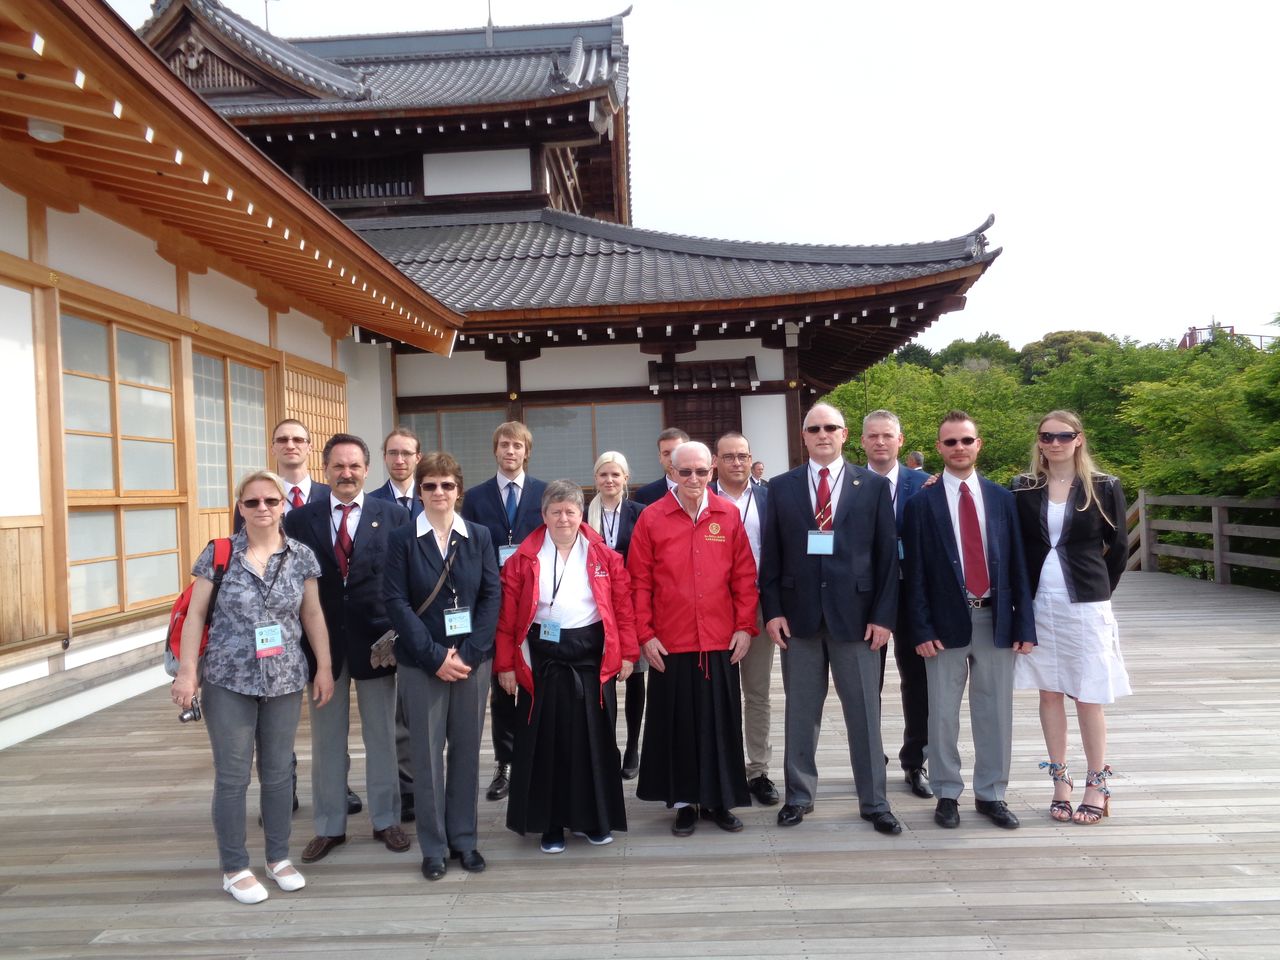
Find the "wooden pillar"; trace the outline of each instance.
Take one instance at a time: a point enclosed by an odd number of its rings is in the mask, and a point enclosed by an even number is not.
[[[506,373],[508,404],[507,409],[507,420],[523,422],[523,402],[521,394],[521,365],[519,359],[506,359]]]
[[[1140,489],[1138,501],[1139,509],[1139,528],[1140,532],[1139,549],[1141,560],[1141,569],[1145,572],[1154,572],[1158,570],[1155,548],[1156,543],[1155,539],[1156,535],[1152,526],[1151,507],[1145,489]]]
[[[788,431],[787,436],[788,464],[789,468],[794,468],[805,461],[801,426],[804,413],[801,402],[799,372],[798,347],[788,346],[783,349],[784,369],[784,376],[787,382],[787,392],[785,396]]]
[[[1215,581],[1220,584],[1229,585],[1231,581],[1230,565],[1226,559],[1226,554],[1230,551],[1229,538],[1225,531],[1225,527],[1228,521],[1228,507],[1224,505],[1211,505],[1212,547]]]

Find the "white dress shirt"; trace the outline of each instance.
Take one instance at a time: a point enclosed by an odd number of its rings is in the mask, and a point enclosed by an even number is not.
[[[540,623],[550,621],[558,622],[563,629],[579,628],[598,622],[601,618],[591,590],[587,569],[586,539],[579,534],[566,561],[559,558],[557,548],[548,531],[538,555],[539,569],[539,598],[534,620]]]
[[[500,472],[496,476],[500,497],[505,510],[508,486],[512,484],[516,484],[516,502],[518,507],[520,502],[526,478],[525,474],[522,470],[515,478],[509,478]]]
[[[942,480],[947,498],[949,512],[958,552],[960,556],[963,574],[964,560],[960,528],[959,513],[960,488],[962,484],[968,487],[973,499],[978,518],[983,544],[984,557],[990,558],[986,525],[986,518],[981,486],[978,481],[978,474],[975,470],[964,481],[947,471],[943,471]]]
[[[843,483],[843,474],[847,464],[842,458],[838,458],[825,467],[829,470],[828,482],[830,489],[830,506],[833,523],[835,518]],[[820,471],[824,466],[811,458],[808,462],[808,480],[809,492],[812,510],[815,517],[817,513],[817,490],[821,480]]]
[[[430,534],[442,557],[446,557],[448,550],[448,542],[452,540],[452,536],[446,539],[446,545],[441,548],[439,539],[435,537],[434,530],[425,511],[417,517],[415,530],[418,537]],[[464,538],[468,538],[465,520],[455,511],[451,530],[451,534],[458,534]]]
[[[292,492],[295,487],[299,489],[301,498],[304,505],[309,502],[312,480],[308,474],[300,481],[296,483],[289,483],[287,480],[285,484],[286,489],[285,506],[285,510],[286,514],[293,509],[292,502]]]
[[[762,519],[760,513],[759,504],[755,499],[754,484],[748,481],[741,496],[736,498],[724,490],[723,486],[717,484],[717,493],[737,505],[749,541],[749,545],[758,570],[760,561]]]
[[[354,508],[348,512],[346,520],[346,528],[353,545],[363,507],[364,493],[363,489],[352,501]],[[337,542],[338,524],[340,520],[339,507],[344,505],[336,496],[331,493],[330,498],[330,530],[331,544]]]

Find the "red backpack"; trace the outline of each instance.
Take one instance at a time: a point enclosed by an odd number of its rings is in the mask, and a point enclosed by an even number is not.
[[[174,602],[172,607],[165,651],[165,670],[171,676],[177,677],[182,633],[187,616],[194,585],[194,580]],[[213,587],[210,597],[201,639],[199,653],[203,656],[208,642],[209,626],[216,603],[223,576],[229,567],[232,551],[232,540],[228,538],[220,538],[210,541],[214,546],[212,579]]]

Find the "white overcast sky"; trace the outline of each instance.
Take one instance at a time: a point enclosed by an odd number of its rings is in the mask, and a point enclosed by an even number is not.
[[[919,339],[932,349],[991,330],[1018,346],[1058,329],[1094,329],[1147,342],[1169,338],[1214,319],[1243,333],[1276,334],[1269,322],[1280,309],[1280,153],[1277,149],[1280,83],[1275,69],[1280,3],[1208,2],[914,2],[906,0],[637,0],[623,30],[630,49],[633,223],[651,229],[732,239],[841,244],[912,242],[962,235],[995,213],[989,240],[1006,251],[971,291],[966,310],[945,316]],[[270,0],[270,30],[284,38],[480,26],[487,17],[486,0]],[[494,22],[503,25],[603,18],[620,13],[627,0],[492,0]],[[108,0],[136,28],[149,16],[150,0]],[[223,4],[262,25],[264,0],[222,0]]]

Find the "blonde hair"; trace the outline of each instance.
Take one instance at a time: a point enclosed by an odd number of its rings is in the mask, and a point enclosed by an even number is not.
[[[274,484],[278,490],[282,501],[287,499],[287,487],[285,481],[276,473],[266,470],[259,470],[244,475],[237,484],[235,490],[235,498],[238,504],[242,499],[243,493],[247,486],[255,482],[264,481]]]
[[[630,474],[627,458],[619,451],[605,451],[597,459],[593,468],[593,478],[604,465],[611,463],[617,464],[624,475],[624,482],[621,500],[627,499],[627,484]],[[604,534],[602,528],[603,520],[599,494],[588,504],[587,513],[588,524],[598,533]]]
[[[1073,464],[1076,477],[1080,480],[1084,495],[1083,501],[1077,510],[1083,512],[1096,502],[1104,520],[1114,528],[1117,521],[1107,516],[1106,512],[1094,491],[1093,479],[1100,474],[1089,452],[1082,422],[1078,415],[1069,410],[1055,410],[1043,415],[1037,426],[1031,449],[1029,477],[1031,488],[1042,488],[1048,484],[1047,461],[1040,449],[1039,435],[1047,421],[1056,420],[1065,423],[1079,435],[1080,443],[1074,450]]]

